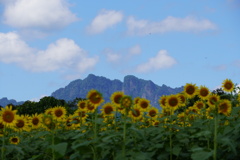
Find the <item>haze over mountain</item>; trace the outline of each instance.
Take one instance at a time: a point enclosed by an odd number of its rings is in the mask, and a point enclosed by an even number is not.
[[[63,99],[67,101],[70,101],[76,98],[85,98],[89,90],[94,89],[95,89],[102,93],[105,100],[106,101],[110,101],[110,96],[116,91],[122,91],[127,95],[134,97],[132,98],[139,97],[145,98],[149,100],[150,100],[152,105],[156,107],[158,107],[159,106],[158,101],[160,96],[164,95],[175,94],[180,92],[183,91],[183,86],[181,87],[176,88],[172,88],[163,84],[162,86],[159,86],[155,84],[150,80],[146,80],[140,79],[134,76],[130,75],[124,77],[124,81],[122,82],[119,80],[113,79],[115,80],[111,80],[107,78],[100,76],[96,76],[92,74],[89,74],[86,78],[82,80],[80,79],[75,80],[70,83],[65,87],[59,89],[52,93],[51,97],[52,96],[58,99]]]

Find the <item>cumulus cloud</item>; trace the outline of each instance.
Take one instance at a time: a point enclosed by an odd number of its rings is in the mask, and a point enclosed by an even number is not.
[[[141,53],[141,49],[140,45],[136,45],[130,48],[129,49],[129,54],[132,55],[137,55]]]
[[[99,14],[93,19],[91,23],[87,28],[88,33],[92,34],[96,34],[100,33],[104,31],[108,28],[113,26],[122,21],[123,17],[123,14],[121,12],[113,10],[108,10],[102,9]]]
[[[194,17],[189,16],[184,18],[178,18],[170,16],[165,19],[161,21],[156,22],[152,22],[147,20],[137,20],[133,17],[129,17],[127,21],[128,33],[132,35],[145,35],[151,33],[163,33],[173,31],[174,31],[197,32],[207,30],[212,30],[216,29],[216,26],[210,21],[206,19],[201,19],[201,20]]]
[[[155,57],[150,58],[147,62],[144,63],[137,66],[135,70],[136,72],[143,73],[151,71],[156,70],[167,68],[169,68],[176,64],[176,60],[170,56],[169,56],[167,51],[165,50],[160,50]]]
[[[93,68],[96,64],[98,60],[98,57],[89,57],[87,53],[76,44],[73,40],[65,38],[60,39],[53,43],[48,46],[46,50],[39,50],[29,47],[19,36],[19,35],[13,32],[7,33],[0,33],[0,62],[7,63],[14,63],[28,70],[35,72],[44,72],[69,69],[73,69],[80,72],[84,72],[89,69]]]
[[[117,53],[111,49],[108,48],[103,51],[103,52],[105,55],[108,62],[114,63],[119,61],[122,57],[120,53]]]
[[[103,52],[103,53],[106,57],[106,59],[108,62],[116,64],[117,63],[122,63],[124,61],[126,63],[134,56],[139,55],[141,53],[141,49],[140,45],[134,45],[134,46],[127,48],[117,51],[114,50],[110,48],[106,48]]]
[[[10,0],[8,1],[3,1],[5,6],[3,15],[4,23],[13,27],[22,28],[32,28],[51,29],[60,28],[65,26],[79,19],[69,10],[68,6],[69,6],[65,0],[14,0]]]

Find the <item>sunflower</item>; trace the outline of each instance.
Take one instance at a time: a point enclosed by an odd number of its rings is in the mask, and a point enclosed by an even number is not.
[[[132,107],[133,102],[131,97],[130,96],[126,96],[126,95],[122,97],[121,100],[121,106],[125,108],[126,109],[130,109],[131,105]]]
[[[11,144],[15,144],[16,145],[20,143],[20,138],[17,136],[13,136],[15,137],[11,137],[10,136],[9,141]]]
[[[180,93],[177,94],[177,95],[180,99],[181,101],[179,106],[185,106],[187,101],[186,98],[186,96],[184,94]]]
[[[174,111],[175,110],[178,108],[181,102],[181,99],[176,95],[169,95],[166,100],[166,105],[169,109]]]
[[[44,113],[48,115],[52,115],[52,112],[53,108],[49,108],[47,109],[46,109]]]
[[[225,79],[222,84],[222,87],[224,91],[228,92],[232,92],[234,90],[234,86],[233,82],[229,79]]]
[[[35,113],[35,114],[31,116],[30,121],[30,125],[31,123],[32,128],[36,129],[41,127],[42,125],[42,121],[41,123],[42,119],[42,115],[40,114]]]
[[[15,131],[29,131],[30,129],[28,125],[27,117],[25,116],[24,116],[20,115],[22,116],[17,116],[16,118],[16,122],[14,128]]]
[[[103,101],[104,103],[104,100],[101,93],[96,90],[90,90],[87,95],[87,98],[92,105],[94,105],[99,106]]]
[[[174,110],[171,109],[167,107],[163,107],[162,110],[162,115],[165,116],[169,116],[174,114]],[[162,118],[162,117],[161,116],[161,118]]]
[[[130,110],[129,115],[134,121],[136,121],[141,120],[143,116],[143,112],[141,110],[138,106],[135,106]]]
[[[50,129],[50,130],[55,128],[56,126],[53,120],[53,117],[50,115],[44,115],[42,118],[42,123],[44,126],[45,127],[48,129]]]
[[[232,105],[230,101],[226,99],[222,100],[218,105],[218,113],[221,113],[227,116],[231,113],[232,107]]]
[[[215,104],[220,100],[220,96],[216,94],[211,94],[210,96],[209,94],[208,101],[208,105],[211,107],[215,107]]]
[[[196,108],[201,109],[205,108],[205,103],[204,102],[199,100],[200,101],[196,101],[194,104],[194,107],[198,107]]]
[[[138,104],[138,103],[141,98],[139,97],[135,97],[137,98],[134,98],[133,102],[134,100],[134,104]]]
[[[104,117],[107,116],[114,116],[115,112],[114,114],[115,108],[113,105],[114,104],[108,103],[107,103],[103,105],[102,109],[99,110],[101,110]]]
[[[79,109],[84,110],[85,109],[86,111],[87,106],[86,108],[87,104],[87,101],[85,100],[80,100],[77,105]]]
[[[110,98],[112,103],[118,107],[120,107],[121,103],[121,100],[124,95],[124,93],[120,91],[116,91],[118,92],[114,92],[111,96]]]
[[[201,99],[205,100],[209,98],[208,97],[210,93],[209,89],[208,88],[204,86],[200,86],[199,90],[198,91],[198,95]]]
[[[188,98],[192,98],[197,94],[198,88],[195,84],[187,83],[184,87],[184,93]]]
[[[160,97],[159,102],[160,106],[162,107],[166,107],[166,101],[167,97],[168,96],[164,95]]]
[[[86,111],[90,113],[96,112],[94,111],[97,109],[97,105],[93,105],[93,104],[89,102],[89,99],[86,104]]]
[[[60,121],[62,121],[65,117],[67,112],[65,107],[59,106],[55,107],[52,109],[52,114],[54,119]]]
[[[139,108],[143,111],[147,111],[147,110],[150,106],[150,101],[144,98],[141,98],[138,103],[139,104],[137,104]]]
[[[17,110],[12,110],[12,106],[6,106],[6,108],[1,108],[0,117],[0,121],[2,121],[3,125],[7,127],[11,127],[15,125],[16,123],[16,119],[17,115],[16,114]]]
[[[89,116],[88,115],[86,110],[82,110],[78,108],[74,113],[74,116],[76,116],[81,119],[85,119]]]
[[[148,109],[147,116],[152,117],[150,118],[156,119],[158,116],[159,112],[157,108],[153,107],[152,107]]]

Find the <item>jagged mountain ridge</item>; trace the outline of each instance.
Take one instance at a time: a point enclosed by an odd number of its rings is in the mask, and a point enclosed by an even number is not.
[[[175,94],[183,91],[183,87],[173,88],[170,87],[165,85],[159,86],[155,84],[150,80],[146,80],[140,79],[134,76],[130,75],[124,77],[124,81],[122,82],[119,80],[111,80],[107,78],[100,76],[96,76],[92,74],[89,74],[86,78],[82,80],[80,79],[75,80],[69,83],[66,87],[58,89],[50,95],[58,99],[63,99],[67,101],[70,101],[76,98],[85,98],[89,90],[94,89],[95,89],[102,93],[105,100],[106,101],[110,101],[110,96],[116,91],[122,91],[127,95],[134,97],[132,98],[139,97],[145,98],[149,100],[150,100],[152,105],[156,107],[158,107],[158,101],[160,96],[164,95]]]
[[[24,103],[23,101],[17,102],[16,100],[12,99],[9,100],[7,97],[4,97],[0,99],[0,106],[3,106],[4,107],[9,104],[18,105],[20,105]]]

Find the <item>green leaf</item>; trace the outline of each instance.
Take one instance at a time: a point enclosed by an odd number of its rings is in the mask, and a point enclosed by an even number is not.
[[[196,151],[198,152],[194,152],[191,156],[192,160],[205,160],[209,159],[212,155],[213,153],[212,152],[204,151]]]
[[[64,156],[66,152],[67,148],[67,145],[69,145],[65,142],[61,143],[60,143],[52,146],[51,148],[62,156]]]
[[[174,155],[178,156],[179,155],[182,148],[178,145],[174,146],[172,151]]]

